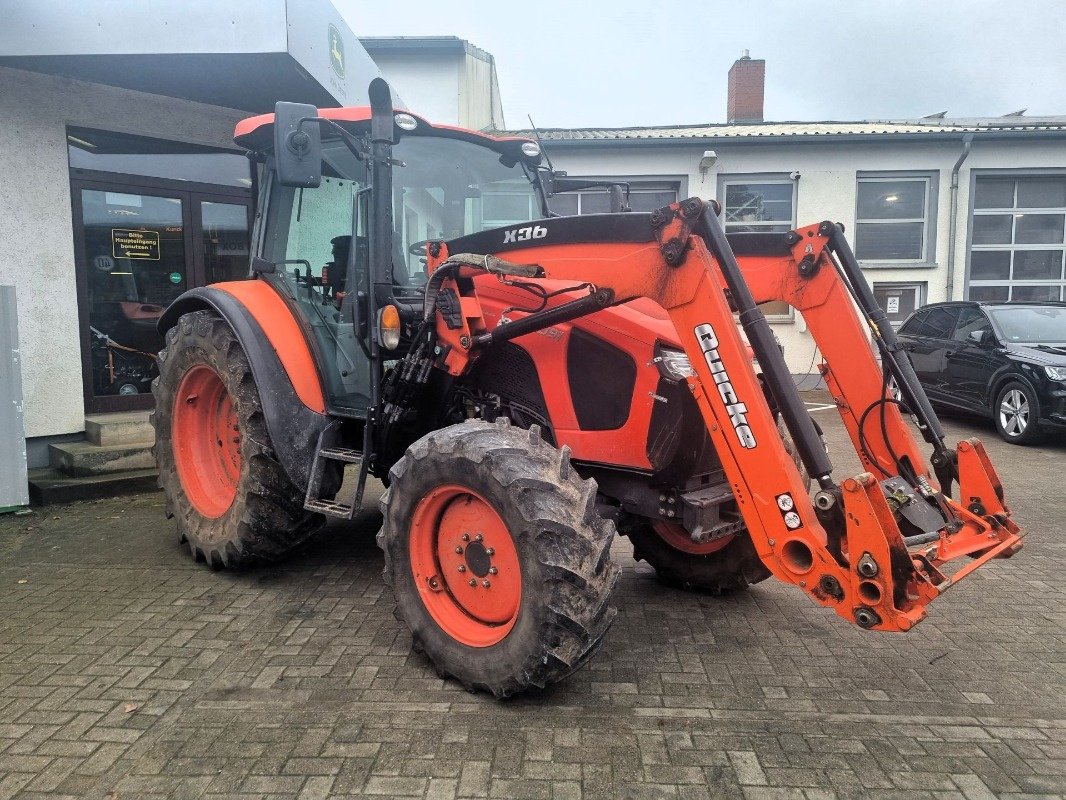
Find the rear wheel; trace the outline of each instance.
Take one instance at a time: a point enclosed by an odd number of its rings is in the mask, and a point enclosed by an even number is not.
[[[504,419],[494,424],[473,421],[434,431],[413,444],[391,471],[389,488],[381,502],[385,522],[377,538],[385,554],[385,578],[394,590],[397,617],[411,628],[414,648],[425,653],[442,675],[454,677],[470,690],[488,690],[499,698],[561,679],[582,665],[597,649],[615,615],[607,603],[620,571],[609,558],[615,527],[596,512],[596,483],[581,479],[569,464],[569,455],[544,442],[536,426],[528,430],[512,427]]]
[[[166,496],[167,515],[176,518],[180,541],[187,544],[193,556],[213,566],[235,567],[276,559],[307,539],[321,524],[324,517],[303,510],[303,492],[290,482],[271,447],[260,400],[246,355],[227,322],[206,310],[183,315],[166,336],[166,349],[160,353],[160,375],[152,384],[157,409],[151,418],[156,431],[155,453],[160,485]]]

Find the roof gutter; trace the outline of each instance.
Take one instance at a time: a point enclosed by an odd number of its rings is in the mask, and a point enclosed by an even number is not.
[[[778,134],[758,136],[714,136],[568,139],[553,137],[550,131],[541,131],[543,143],[554,148],[573,147],[694,147],[711,145],[760,146],[803,144],[823,144],[834,145],[844,143],[852,144],[874,142],[960,141],[978,134],[983,140],[1032,139],[1057,139],[1066,138],[1066,129],[1060,130],[1029,130],[964,132],[928,132],[845,134]],[[523,133],[510,131],[508,135],[523,135]]]
[[[973,133],[967,133],[963,138],[963,147],[952,169],[950,187],[950,201],[946,289],[945,300],[949,301],[953,299],[955,267],[955,259],[957,239],[957,221],[959,178],[960,169],[970,153],[974,136]]]

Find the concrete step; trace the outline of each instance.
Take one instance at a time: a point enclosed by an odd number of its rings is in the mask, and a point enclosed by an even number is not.
[[[154,469],[155,461],[151,451],[151,443],[123,444],[102,446],[85,441],[54,444],[49,445],[51,466],[70,476],[79,477],[124,472],[124,471]]]
[[[85,425],[86,438],[91,443],[102,446],[144,444],[151,445],[154,441],[154,430],[149,421],[150,411],[127,412],[87,415]]]
[[[38,505],[47,505],[72,501],[153,491],[157,490],[157,473],[154,469],[140,470],[77,477],[71,476],[54,469],[35,469],[29,471],[29,489],[31,502]]]

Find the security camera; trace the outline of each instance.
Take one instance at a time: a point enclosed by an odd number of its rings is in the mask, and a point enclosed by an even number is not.
[[[795,181],[801,179],[801,173],[797,171],[793,171],[789,173],[789,178]]]

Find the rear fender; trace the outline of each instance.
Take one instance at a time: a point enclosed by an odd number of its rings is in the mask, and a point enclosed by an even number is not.
[[[276,457],[292,483],[302,491],[308,485],[318,438],[331,419],[325,414],[321,386],[307,344],[287,308],[269,285],[261,281],[240,281],[193,289],[184,293],[169,306],[158,323],[158,330],[164,337],[182,315],[201,310],[212,310],[228,323],[240,342],[248,359],[262,404],[266,423]],[[264,292],[271,293],[283,311],[265,296]],[[294,386],[294,380],[301,384],[301,393]],[[301,357],[300,348],[306,350],[305,357]],[[313,369],[308,376],[307,364]],[[280,336],[289,336],[283,343]],[[279,312],[289,316],[279,318]],[[297,336],[290,336],[294,328]]]

